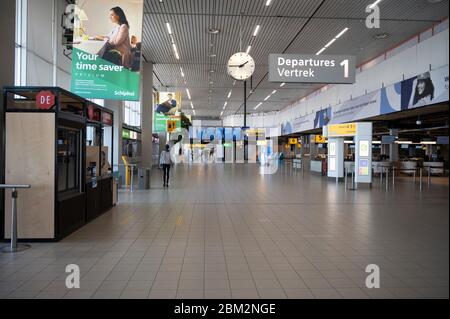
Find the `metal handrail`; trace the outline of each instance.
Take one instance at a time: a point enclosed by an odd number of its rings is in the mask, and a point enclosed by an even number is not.
[[[0,189],[27,189],[31,188],[31,185],[12,184],[0,184]]]
[[[8,185],[0,184],[0,189],[12,189],[12,195],[11,228],[11,242],[9,247],[5,247],[2,251],[5,253],[14,253],[26,250],[32,246],[26,245],[17,245],[17,209],[18,189],[30,189],[32,185],[26,185],[10,184]]]

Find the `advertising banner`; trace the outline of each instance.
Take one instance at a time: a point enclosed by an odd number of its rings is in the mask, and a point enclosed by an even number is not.
[[[134,101],[139,100],[140,77],[142,48],[143,0],[104,0],[88,1],[76,0],[74,23],[74,41],[72,55],[72,74],[71,91],[85,98],[96,99],[127,100]]]
[[[181,128],[181,92],[158,92],[155,96],[155,103],[153,115],[153,133],[171,133],[177,129]]]
[[[283,123],[283,128],[288,127],[293,129],[289,131],[287,130],[282,131],[284,135],[318,129],[328,125],[353,122],[368,119],[379,116],[444,102],[449,100],[449,70],[448,65],[441,68],[424,73],[378,90],[334,106],[330,106],[313,114],[309,114],[298,118],[293,121],[291,126],[290,122]]]

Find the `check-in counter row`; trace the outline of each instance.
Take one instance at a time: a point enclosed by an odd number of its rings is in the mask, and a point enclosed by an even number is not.
[[[431,175],[444,175],[445,171],[443,162],[423,162],[423,165],[420,165],[420,162],[414,161],[404,161],[398,162],[393,163],[387,162],[372,162],[373,173],[378,174],[385,172],[386,169],[390,169],[391,167],[395,167],[399,172],[411,175],[416,171],[422,168],[427,171],[430,170]],[[349,171],[351,169],[351,165],[354,162],[346,162],[346,167]]]

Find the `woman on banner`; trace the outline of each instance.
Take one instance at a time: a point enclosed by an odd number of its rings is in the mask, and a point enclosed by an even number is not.
[[[432,104],[433,98],[434,100],[435,89],[434,85],[432,81],[430,72],[425,72],[427,73],[422,74],[417,77],[417,81],[416,88],[414,93],[412,105],[417,107],[418,106],[422,106]]]
[[[107,40],[104,47],[99,51],[98,56],[112,63],[124,66],[128,69],[131,65],[132,60],[130,35],[129,30],[130,29],[128,21],[122,8],[118,7],[115,7],[110,10],[110,20],[115,26],[107,36],[97,36],[96,39],[102,41]]]

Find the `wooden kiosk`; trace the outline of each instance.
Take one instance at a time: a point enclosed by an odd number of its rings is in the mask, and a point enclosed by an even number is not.
[[[18,202],[18,238],[22,240],[35,241],[58,241],[67,236],[112,207],[113,187],[112,168],[113,150],[113,113],[106,109],[60,88],[52,87],[6,87],[3,91],[5,110],[5,149],[5,183],[27,183],[33,186]],[[10,215],[0,216],[4,239],[10,238]],[[87,140],[88,127],[96,127],[98,136],[94,145]],[[9,211],[11,194],[5,193],[5,212]],[[104,133],[106,129],[110,130],[109,139],[105,142]]]

